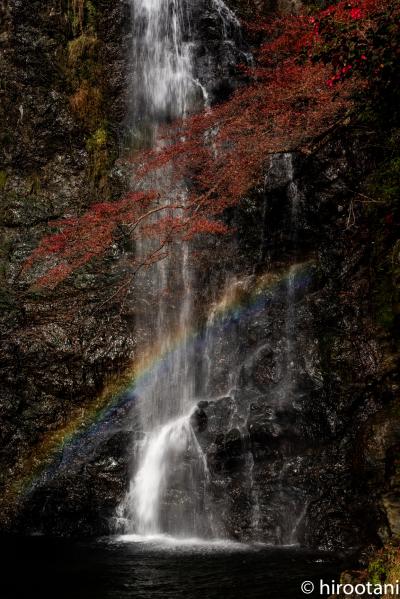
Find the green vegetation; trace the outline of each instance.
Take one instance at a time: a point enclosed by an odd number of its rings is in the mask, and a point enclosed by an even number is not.
[[[390,542],[372,556],[370,560],[365,574],[367,575],[368,581],[375,585],[382,584],[389,584],[396,585],[400,579],[400,548],[396,542]],[[386,595],[382,598],[386,599]]]
[[[69,15],[72,27],[75,34],[88,29],[96,29],[97,11],[95,6],[91,0],[72,0],[69,11]]]
[[[95,131],[103,117],[103,95],[101,89],[96,86],[92,86],[89,81],[84,80],[79,83],[79,85],[70,99],[71,107],[80,120],[86,131],[90,132]]]
[[[99,128],[90,135],[86,142],[86,147],[89,153],[91,161],[91,179],[97,182],[100,188],[106,185],[106,178],[111,159],[108,149],[108,144],[109,138],[106,126],[103,122]]]
[[[3,190],[5,187],[7,182],[8,176],[7,172],[3,170],[0,170],[0,190]]]
[[[380,325],[396,334],[398,317],[400,319],[400,241],[399,237],[400,217],[400,129],[394,128],[388,136],[388,141],[382,140],[382,145],[384,149],[384,157],[366,181],[366,191],[368,198],[366,205],[366,213],[375,232],[374,247],[372,256],[375,267],[374,301],[377,321]]]
[[[88,175],[91,184],[97,192],[107,192],[107,175],[111,160],[110,149],[112,142],[109,137],[106,121],[106,116],[108,111],[107,100],[107,78],[104,65],[100,55],[103,45],[97,34],[98,13],[94,2],[87,0],[73,0],[70,6],[70,16],[72,25],[73,39],[69,41],[66,54],[66,63],[67,77],[71,86],[70,105],[74,113],[81,123],[86,142],[86,148],[89,154],[89,170]]]
[[[87,141],[86,146],[88,150],[93,152],[102,148],[107,145],[107,132],[104,126],[99,127],[90,137]]]
[[[86,16],[89,29],[90,28],[94,28],[96,24],[97,16],[97,10],[93,3],[89,0],[86,0]]]
[[[68,61],[71,67],[75,67],[79,66],[79,62],[83,60],[93,59],[97,50],[99,46],[99,42],[98,38],[94,35],[81,34],[80,36],[76,38],[69,42],[68,47]]]
[[[385,580],[387,575],[386,571],[386,567],[384,559],[380,558],[376,558],[369,563],[368,568],[368,580],[373,584],[381,584]]]

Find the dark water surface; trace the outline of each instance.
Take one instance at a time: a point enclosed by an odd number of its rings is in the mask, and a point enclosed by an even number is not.
[[[186,545],[156,540],[152,543],[129,540],[103,539],[96,541],[75,541],[57,540],[40,537],[32,537],[23,539],[2,541],[1,554],[1,581],[0,598],[5,599],[32,599],[36,598],[69,599],[180,599],[259,599],[297,599],[301,597],[318,597],[319,593],[305,595],[300,591],[301,581],[338,580],[341,564],[334,556],[307,552],[296,548],[276,549],[260,545],[250,546],[235,544],[202,544]]]

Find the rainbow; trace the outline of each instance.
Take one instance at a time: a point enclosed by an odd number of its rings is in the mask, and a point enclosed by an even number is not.
[[[17,511],[23,499],[39,486],[41,481],[51,478],[57,471],[60,460],[72,445],[78,443],[88,435],[95,435],[98,428],[111,420],[114,411],[132,403],[140,394],[140,388],[144,387],[149,379],[162,371],[172,354],[184,343],[192,343],[201,346],[204,342],[204,331],[177,331],[168,344],[168,350],[162,349],[160,345],[151,346],[138,361],[134,361],[119,375],[109,380],[99,395],[85,406],[73,407],[66,422],[56,430],[48,432],[34,448],[30,448],[20,459],[17,467],[5,486],[5,491],[0,501],[4,518],[10,520]],[[294,277],[296,289],[307,288],[312,278],[313,260],[294,265],[285,271],[264,274],[257,277],[249,277],[232,285],[226,290],[221,299],[214,307],[213,326],[229,327],[234,321],[248,319],[274,301],[275,292],[282,289],[289,277]]]

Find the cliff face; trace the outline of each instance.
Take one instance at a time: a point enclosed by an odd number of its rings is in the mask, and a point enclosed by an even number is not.
[[[13,0],[1,3],[1,69],[2,73],[0,130],[2,151],[0,176],[1,212],[1,266],[2,342],[1,357],[4,369],[0,406],[1,416],[2,482],[7,490],[27,467],[26,460],[42,440],[69,421],[71,414],[96,395],[110,373],[114,372],[132,356],[134,344],[131,333],[132,314],[128,308],[123,312],[112,302],[102,309],[101,305],[111,295],[124,271],[124,264],[120,265],[121,248],[113,247],[98,270],[81,272],[60,290],[43,294],[29,290],[29,282],[21,271],[23,263],[40,238],[49,231],[48,220],[78,212],[98,199],[119,197],[125,187],[124,174],[115,164],[123,136],[126,106],[128,39],[130,11],[128,2],[66,2],[52,1],[27,3]]]
[[[230,393],[219,401],[201,402],[193,420],[211,469],[211,496],[223,527],[239,539],[263,539],[278,544],[295,542],[332,549],[360,548],[397,535],[399,509],[396,460],[399,430],[396,404],[398,393],[398,344],[396,335],[398,262],[390,262],[396,251],[396,231],[391,218],[387,218],[388,205],[375,206],[372,196],[354,192],[384,168],[374,150],[381,142],[380,133],[347,124],[331,135],[309,156],[273,155],[263,188],[247,199],[232,220],[238,232],[228,256],[225,267],[236,279],[236,294],[244,299],[246,310],[232,312],[216,329],[213,343],[211,384],[217,396],[226,387],[227,373],[234,371]],[[219,267],[225,261],[217,256]]]
[[[192,420],[211,469],[210,500],[221,515],[220,525],[230,536],[280,543],[298,541],[310,546],[347,549],[366,545],[399,533],[397,454],[400,429],[396,403],[398,393],[396,324],[399,259],[396,228],[386,206],[376,208],[364,192],[356,193],[366,176],[379,171],[381,135],[373,128],[354,128],[349,124],[319,143],[308,157],[281,155],[272,157],[263,188],[255,191],[228,218],[238,231],[235,238],[212,243],[212,251],[203,257],[197,278],[199,323],[204,316],[203,309],[228,275],[237,282],[233,289],[249,308],[246,314],[232,313],[215,327],[210,381],[216,396],[226,386],[227,370],[235,370],[232,392],[219,401],[201,402]],[[1,470],[6,491],[24,471],[27,455],[34,454],[41,441],[68,422],[72,410],[83,408],[98,394],[107,377],[122,370],[133,358],[137,340],[133,337],[134,305],[109,299],[128,267],[130,248],[115,245],[100,264],[76,274],[65,286],[42,296],[29,290],[20,268],[46,228],[49,219],[85,208],[96,198],[119,198],[126,186],[126,176],[116,161],[123,145],[128,84],[129,10],[128,2],[75,2],[70,6],[56,1],[29,3],[11,0],[2,6],[2,115],[3,165],[0,174],[2,201],[2,360],[6,368],[1,398]],[[132,425],[130,396],[117,408],[59,452],[52,465],[19,500],[17,512],[10,511],[2,523],[4,529],[71,534],[104,533],[127,485]],[[198,35],[219,53],[213,25],[203,12]],[[220,88],[215,72],[214,97],[223,97],[237,82],[226,80]],[[240,58],[232,54],[231,67]]]

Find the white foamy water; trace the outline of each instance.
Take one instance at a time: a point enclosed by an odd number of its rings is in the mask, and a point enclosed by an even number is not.
[[[266,547],[263,543],[251,544],[247,544],[229,540],[213,539],[207,539],[195,537],[189,537],[183,538],[175,537],[165,534],[146,535],[132,534],[127,534],[115,537],[114,542],[118,543],[142,545],[146,547],[146,550],[164,550],[168,551],[172,550],[187,551],[193,553],[197,551],[201,553],[216,552],[242,552],[257,551]]]
[[[180,0],[132,0],[133,25],[135,42],[134,47],[134,60],[136,69],[135,86],[134,91],[136,98],[141,100],[142,105],[136,108],[143,113],[159,118],[164,115],[177,117],[186,113],[191,92],[194,84],[192,75],[191,44],[188,40],[190,28],[189,15],[186,9],[185,3]],[[186,33],[186,42],[183,38]]]
[[[195,380],[196,360],[189,333],[192,327],[192,272],[190,252],[186,242],[176,247],[169,247],[169,255],[136,277],[137,331],[140,337],[158,347],[160,355],[166,356],[162,363],[136,392],[139,397],[140,427],[144,437],[135,443],[133,450],[135,465],[128,494],[119,509],[117,520],[131,540],[138,538],[145,539],[187,538],[189,543],[194,539],[214,537],[213,515],[207,503],[207,488],[209,481],[207,462],[192,427],[191,416],[195,403]],[[178,117],[184,118],[191,108],[195,97],[201,97],[205,108],[209,107],[208,91],[193,75],[193,41],[189,4],[184,0],[131,0],[133,42],[132,105],[132,137],[140,143],[157,143],[157,131],[160,124]],[[165,196],[159,203],[167,208],[162,215],[177,216],[176,211],[167,209],[174,203],[185,204],[186,196],[183,187],[173,183],[173,166],[152,174],[144,184]],[[226,24],[229,20],[238,21],[221,0],[214,0],[214,10],[220,16],[223,37],[228,29]],[[140,238],[136,247],[138,257],[143,258],[156,249],[160,241]],[[183,341],[176,347],[175,340],[177,335]]]

